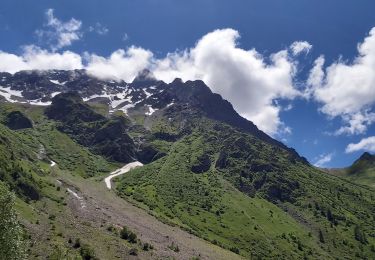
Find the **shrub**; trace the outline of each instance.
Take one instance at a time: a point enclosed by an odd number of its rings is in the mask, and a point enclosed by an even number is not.
[[[168,246],[168,248],[175,252],[179,252],[180,251],[178,245],[173,242],[172,243],[172,244]]]
[[[237,254],[241,253],[240,252],[240,250],[236,247],[231,247],[230,250],[231,251]]]
[[[144,251],[148,251],[154,248],[153,247],[152,245],[148,243],[144,243],[142,248]]]
[[[81,245],[80,240],[81,239],[77,238],[74,243],[73,248],[79,248]]]
[[[138,254],[138,250],[135,248],[131,248],[129,252],[129,255],[137,256]]]
[[[136,243],[137,241],[137,235],[131,231],[127,229],[128,228],[124,226],[120,232],[120,237],[123,239],[127,240],[131,243]]]
[[[325,243],[323,232],[320,230],[319,231],[319,240],[321,243]]]
[[[363,244],[366,244],[367,243],[367,239],[365,234],[358,225],[356,225],[354,231],[354,235],[355,239]]]
[[[94,250],[87,245],[85,244],[81,246],[80,251],[80,255],[82,256],[83,260],[87,260],[96,259]]]

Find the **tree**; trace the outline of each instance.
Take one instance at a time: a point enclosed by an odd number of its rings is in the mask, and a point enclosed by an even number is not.
[[[321,243],[325,243],[323,232],[320,230],[319,231],[319,240]]]
[[[4,184],[4,183],[0,181],[0,246],[0,259],[15,260],[26,259],[25,244],[23,238],[23,231],[18,221],[14,208],[15,199],[15,195],[11,192],[8,189]]]
[[[367,242],[366,236],[365,234],[358,225],[356,225],[354,231],[354,233],[355,239],[363,244],[366,244]]]

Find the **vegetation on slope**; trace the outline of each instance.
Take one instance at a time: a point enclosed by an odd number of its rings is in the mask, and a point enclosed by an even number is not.
[[[375,189],[375,156],[366,152],[361,155],[361,157],[357,160],[349,167],[341,169],[329,169],[328,172],[334,175],[342,177],[356,183],[368,186]]]
[[[181,113],[169,113],[168,117],[173,119],[154,122],[152,130],[155,138],[152,142],[164,144],[165,149],[169,145],[167,156],[121,177],[118,191],[121,196],[146,206],[157,216],[169,222],[179,225],[204,238],[248,257],[275,258],[330,258],[333,251],[337,257],[358,258],[371,258],[374,254],[375,234],[373,228],[375,221],[375,193],[338,178],[323,173],[315,169],[285,149],[262,141],[248,133],[219,122],[206,119],[193,111],[185,111]]]
[[[135,121],[146,126],[134,125],[122,115],[113,115],[110,119],[96,112],[73,93],[57,95],[52,106],[47,109],[19,104],[0,104],[0,121],[5,124],[12,118],[21,119],[21,126],[12,129],[0,123],[0,179],[8,184],[26,203],[19,201],[18,207],[30,230],[38,230],[41,222],[48,235],[42,238],[51,242],[45,245],[37,244],[34,254],[38,256],[54,247],[53,255],[68,257],[78,256],[80,251],[67,240],[81,237],[72,226],[77,215],[66,208],[68,196],[55,182],[55,175],[92,177],[111,170],[115,166],[102,157],[123,162],[136,159],[152,163],[134,170],[120,179],[117,191],[123,197],[148,210],[164,221],[181,227],[203,238],[248,258],[313,258],[372,258],[375,253],[375,212],[374,191],[322,172],[312,167],[292,150],[262,134],[254,126],[239,119],[232,122],[230,114],[234,111],[227,103],[224,115],[218,116],[216,111],[201,102],[217,103],[218,97],[211,99],[196,93],[186,93],[183,86],[177,87],[177,95],[185,101],[165,109],[161,108],[158,114],[148,118],[139,114]],[[105,244],[114,237],[103,232],[104,227],[81,224],[77,227],[91,237],[84,243],[95,244],[101,241]],[[22,127],[27,120],[31,121],[31,127]],[[50,167],[53,160],[59,167]],[[176,245],[171,245],[172,250],[177,250]],[[97,234],[98,240],[91,240]],[[113,256],[112,251],[105,256]]]
[[[27,252],[21,250],[21,233],[16,223],[13,207],[14,199],[4,186],[8,185],[11,190],[15,191],[18,197],[14,206],[27,233],[27,241],[30,246],[27,251],[28,258],[71,259],[92,259],[95,254],[90,244],[94,242],[82,235],[83,231],[90,233],[93,238],[106,246],[114,239],[104,231],[100,231],[95,227],[88,228],[83,224],[78,222],[68,207],[67,202],[69,195],[55,180],[56,174],[72,174],[87,177],[110,172],[115,166],[109,163],[103,158],[93,154],[85,148],[72,140],[65,134],[57,130],[55,122],[48,120],[44,115],[43,108],[17,104],[0,103],[0,121],[6,123],[8,115],[19,114],[33,121],[33,127],[12,129],[0,123],[0,203],[2,208],[0,222],[1,239],[0,254],[0,259],[23,259],[21,255]],[[114,249],[105,254],[105,258],[113,258]],[[79,246],[69,240],[82,238]],[[53,168],[50,164],[52,160],[57,163]]]
[[[19,260],[26,259],[26,247],[23,235],[23,230],[18,222],[14,207],[15,201],[15,195],[9,191],[2,181],[0,181],[0,209],[1,207],[0,216],[0,259]]]

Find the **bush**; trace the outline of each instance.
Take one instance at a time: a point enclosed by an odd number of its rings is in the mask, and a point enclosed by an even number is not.
[[[151,245],[148,243],[144,243],[142,248],[144,251],[148,251],[153,248],[152,245]]]
[[[323,233],[320,229],[319,231],[319,240],[321,243],[325,243],[325,239],[324,238]]]
[[[178,245],[173,242],[172,243],[172,244],[168,246],[168,248],[175,252],[179,252],[180,251]]]
[[[240,252],[240,250],[236,247],[232,247],[231,249],[230,247],[230,251],[235,252],[233,253],[239,254]]]
[[[137,256],[138,254],[138,250],[135,248],[131,248],[129,252],[129,255]]]
[[[94,250],[87,245],[85,244],[81,246],[80,251],[80,255],[82,256],[83,260],[87,260],[96,259]]]
[[[75,241],[74,246],[73,244],[73,248],[79,248],[81,245],[80,240],[78,237]]]
[[[363,244],[366,244],[367,243],[367,239],[365,234],[358,225],[356,225],[354,231],[354,233],[355,239]]]
[[[131,243],[136,243],[137,241],[137,235],[131,231],[127,229],[128,228],[124,226],[120,232],[120,237],[123,239],[127,240]]]

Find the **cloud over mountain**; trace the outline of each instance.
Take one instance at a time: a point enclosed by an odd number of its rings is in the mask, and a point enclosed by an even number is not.
[[[236,110],[243,116],[252,121],[263,130],[270,134],[274,134],[283,126],[279,116],[281,108],[274,101],[279,98],[292,99],[296,97],[298,93],[293,84],[293,79],[296,69],[295,64],[285,49],[270,55],[268,64],[265,58],[254,49],[248,50],[243,49],[238,46],[239,32],[232,29],[224,29],[211,32],[202,37],[193,48],[179,52],[171,53],[165,58],[154,62],[154,72],[157,77],[168,82],[179,76],[182,80],[195,79],[201,79],[207,83],[213,91],[220,94],[232,103]]]
[[[302,95],[302,90],[295,85],[298,71],[297,55],[310,52],[312,45],[305,41],[296,41],[287,48],[266,56],[253,49],[244,49],[239,46],[240,33],[233,29],[222,29],[213,31],[203,36],[190,48],[169,53],[164,57],[156,57],[152,51],[136,46],[115,50],[109,57],[87,52],[80,54],[69,51],[60,51],[82,37],[82,22],[74,18],[64,22],[54,16],[54,10],[49,8],[46,12],[47,21],[43,29],[36,32],[41,37],[47,37],[50,51],[34,45],[23,47],[22,53],[18,55],[0,51],[0,71],[16,72],[20,70],[39,69],[86,69],[90,74],[99,78],[132,81],[140,71],[146,68],[151,70],[157,78],[169,82],[178,77],[185,81],[199,79],[204,80],[212,90],[231,102],[239,114],[252,121],[262,130],[271,135],[285,135],[292,131],[280,118],[280,113],[287,110],[279,100],[292,100]],[[375,113],[371,110],[375,100],[375,28],[373,28],[363,42],[358,45],[358,56],[351,62],[339,60],[326,67],[324,55],[316,59],[306,84],[305,96],[311,97],[320,104],[322,112],[330,117],[340,117],[345,125],[338,129],[334,134],[358,134],[365,133],[369,125],[375,122]],[[103,34],[109,30],[97,22],[97,27],[103,29]]]
[[[372,137],[368,137],[361,140],[357,143],[350,143],[346,148],[346,153],[350,153],[362,150],[365,150],[371,152],[375,152],[375,136],[370,136]]]
[[[0,53],[0,57],[11,61],[0,66],[0,70],[12,72],[27,69],[76,69],[85,68],[90,74],[101,78],[130,81],[143,69],[148,68],[152,70],[156,77],[170,83],[174,78],[178,77],[184,80],[191,80],[200,79],[206,82],[214,92],[218,93],[231,102],[236,110],[243,116],[252,121],[261,129],[269,134],[284,133],[291,132],[280,119],[279,113],[284,109],[277,103],[277,99],[292,99],[300,94],[294,86],[293,80],[297,66],[290,56],[288,50],[282,50],[267,57],[264,57],[254,49],[246,50],[238,47],[239,33],[232,29],[223,29],[211,32],[202,37],[192,48],[177,52],[169,53],[165,58],[157,59],[151,51],[138,47],[133,46],[125,50],[121,49],[114,51],[108,58],[96,54],[84,53],[82,57],[78,54],[67,51],[61,53],[46,51],[34,46],[30,46],[24,49],[24,53],[19,56],[7,53]]]
[[[314,99],[321,103],[321,111],[331,117],[341,117],[346,125],[337,130],[335,134],[361,134],[366,132],[368,126],[375,121],[375,114],[372,110],[372,107],[375,102],[375,28],[373,28],[363,42],[358,45],[358,54],[352,62],[348,62],[343,60],[338,60],[324,69],[325,61],[323,55],[315,61],[315,65],[311,71],[308,83],[311,87],[310,91]]]
[[[65,51],[60,53],[56,52],[50,52],[33,45],[30,45],[23,48],[23,52],[21,55],[17,55],[0,51],[0,71],[14,73],[21,70],[38,70],[59,69],[64,70],[81,69],[83,68],[82,59],[80,55],[70,51]]]

